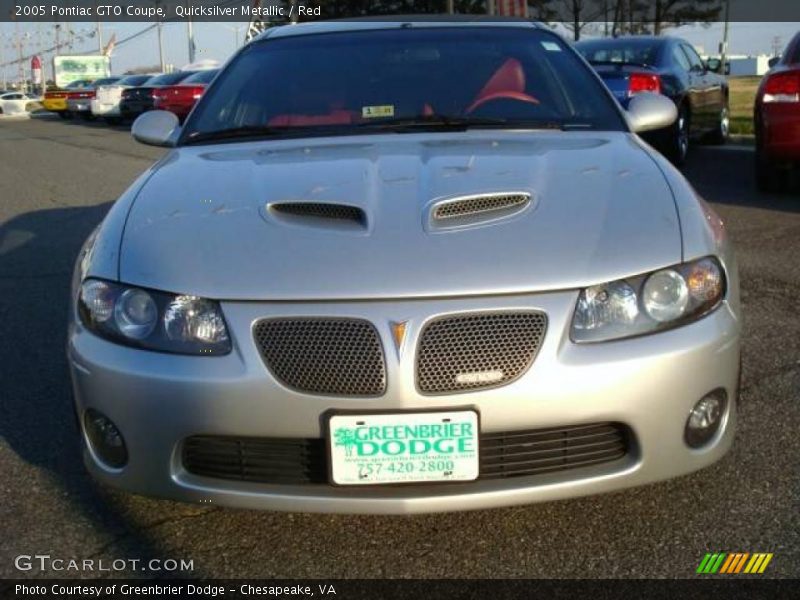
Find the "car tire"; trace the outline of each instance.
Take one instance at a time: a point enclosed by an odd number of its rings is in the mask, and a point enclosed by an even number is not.
[[[726,101],[720,112],[719,120],[715,128],[708,137],[708,143],[716,145],[722,145],[726,143],[729,137],[730,127],[730,114],[728,101]]]
[[[105,117],[104,120],[106,124],[113,126],[119,125],[122,121],[121,118],[117,117]]]
[[[678,108],[678,116],[670,131],[670,137],[666,154],[668,159],[676,166],[681,166],[685,164],[689,150],[690,126],[690,114],[686,105],[682,103]]]
[[[66,111],[58,111],[56,114],[62,119],[67,119],[68,117],[68,113],[67,115]]]

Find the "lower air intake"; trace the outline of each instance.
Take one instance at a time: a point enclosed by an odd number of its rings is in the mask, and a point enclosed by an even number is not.
[[[633,435],[627,427],[619,423],[599,423],[543,429],[481,434],[480,441],[480,463],[479,480],[500,479],[539,475],[601,465],[621,460],[630,454],[633,448]],[[182,445],[182,460],[185,470],[197,476],[271,484],[324,484],[328,482],[325,440],[316,438],[267,438],[200,435],[187,438]],[[469,485],[468,481],[453,485]]]

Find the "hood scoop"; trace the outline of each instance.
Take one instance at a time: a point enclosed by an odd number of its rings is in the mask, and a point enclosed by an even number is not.
[[[458,227],[478,224],[512,216],[524,210],[531,205],[531,194],[527,192],[506,192],[502,193],[489,193],[455,197],[437,201],[433,203],[430,213],[430,223],[433,228],[443,228]]]
[[[278,202],[269,204],[267,208],[270,215],[282,221],[290,224],[339,229],[366,229],[367,225],[366,213],[359,207],[346,204],[323,202]]]

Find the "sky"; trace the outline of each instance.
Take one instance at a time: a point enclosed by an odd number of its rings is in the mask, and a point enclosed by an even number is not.
[[[800,22],[735,22],[730,24],[729,54],[771,54],[774,43],[779,43],[781,50],[796,32],[800,31]],[[204,22],[193,24],[197,51],[196,60],[209,59],[224,61],[243,41],[247,24],[231,22]],[[159,65],[157,29],[152,30],[118,47],[112,55],[112,72],[118,75],[134,67],[153,67]],[[188,63],[187,25],[183,23],[166,23],[163,28],[165,62],[179,68]],[[716,53],[722,37],[723,23],[715,23],[708,27],[686,26],[669,30],[668,34],[682,37],[709,54]],[[18,30],[25,36],[24,56],[40,48],[54,45],[54,23],[21,23]],[[95,23],[79,23],[62,23],[61,39],[66,38],[65,27],[71,27],[77,38],[83,36],[83,42],[75,40],[74,53],[94,53],[97,49],[97,40],[88,36],[96,29]],[[15,23],[1,22],[0,27],[0,64],[17,56]],[[150,23],[116,23],[102,24],[102,36],[105,44],[114,33],[121,40],[150,26]],[[17,66],[4,68],[10,80],[17,75]],[[50,76],[49,56],[45,58],[46,75]]]

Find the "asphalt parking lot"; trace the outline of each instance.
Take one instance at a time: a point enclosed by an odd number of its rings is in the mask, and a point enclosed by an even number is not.
[[[608,495],[500,510],[410,517],[336,516],[244,511],[174,503],[118,493],[96,486],[82,467],[64,350],[71,268],[80,245],[119,194],[163,152],[135,143],[124,129],[54,119],[0,120],[0,316],[3,342],[0,349],[0,577],[79,576],[77,572],[16,571],[14,556],[44,554],[66,559],[133,559],[168,558],[193,560],[192,577],[691,577],[705,552],[774,552],[766,577],[800,577],[800,316],[800,190],[776,196],[757,194],[752,177],[752,149],[737,146],[695,148],[684,172],[727,222],[739,253],[745,318],[740,426],[733,451],[708,470],[672,481]],[[127,571],[94,575],[144,575]]]

